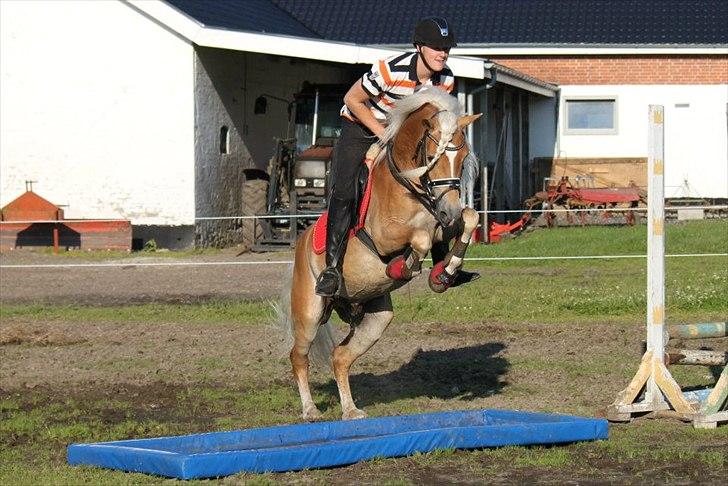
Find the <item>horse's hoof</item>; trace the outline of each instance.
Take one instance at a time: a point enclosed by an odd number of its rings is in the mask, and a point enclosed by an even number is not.
[[[444,262],[438,262],[431,270],[428,281],[431,290],[437,293],[442,293],[452,286],[456,276],[448,274],[445,268]]]
[[[308,422],[316,421],[322,419],[323,415],[314,405],[304,410],[302,417],[304,421],[310,421]]]
[[[355,409],[343,413],[342,418],[343,420],[347,420],[367,418],[368,416],[366,412],[357,408],[353,408]]]

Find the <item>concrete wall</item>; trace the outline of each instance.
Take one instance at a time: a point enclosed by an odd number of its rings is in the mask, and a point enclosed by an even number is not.
[[[256,168],[265,170],[274,151],[274,137],[286,137],[288,121],[287,103],[268,98],[266,114],[254,114],[254,100],[263,93],[291,101],[295,92],[299,91],[304,81],[312,83],[350,83],[365,66],[356,67],[267,55],[197,47],[195,69],[196,86],[195,107],[195,209],[197,217],[232,216],[241,215],[242,187],[245,169]],[[223,246],[240,242],[240,220],[222,220],[218,221],[198,221],[196,228],[196,243],[201,246]],[[220,136],[223,125],[229,129],[229,152],[225,154],[220,152]],[[291,119],[288,135],[293,137],[295,120]]]
[[[548,98],[534,95],[530,95],[529,106],[530,123],[529,128],[529,149],[531,158],[544,157],[550,157],[554,156],[556,141],[557,108],[558,98]]]
[[[25,191],[24,180],[37,180],[34,190],[55,204],[66,204],[65,213],[67,218],[129,218],[134,225],[190,225],[194,220],[193,79],[193,51],[191,45],[122,2],[108,1],[63,1],[0,2],[0,204],[4,205]]]
[[[726,124],[726,110],[728,106],[728,85],[635,85],[619,86],[615,85],[561,86],[560,120],[554,156],[567,157],[647,157],[648,104],[659,104],[665,106],[665,171],[666,197],[728,197],[728,128]],[[564,133],[565,114],[564,103],[572,96],[614,96],[617,100],[617,133],[606,135],[568,135]]]

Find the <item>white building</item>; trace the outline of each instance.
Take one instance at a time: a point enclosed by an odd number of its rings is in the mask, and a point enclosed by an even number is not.
[[[312,18],[336,17],[366,7],[367,2],[342,3],[242,0],[233,8],[215,2],[39,0],[23,2],[0,2],[0,207],[23,193],[25,180],[34,180],[36,192],[65,209],[66,218],[126,218],[132,221],[137,245],[152,237],[162,246],[223,245],[239,241],[239,220],[203,220],[215,216],[240,216],[242,180],[265,168],[274,146],[272,138],[284,136],[288,122],[285,102],[304,84],[352,83],[374,61],[409,46],[402,42],[381,42],[365,31],[371,23],[359,24],[363,40],[353,43],[332,35],[325,40],[305,23],[306,16],[285,14],[285,8],[311,9]],[[728,197],[726,106],[728,102],[728,58],[725,46],[638,52],[628,49],[634,69],[621,67],[621,51],[570,51],[568,47],[501,46],[461,41],[449,63],[459,80],[458,96],[469,109],[487,116],[472,128],[473,145],[483,164],[488,165],[497,208],[519,208],[523,199],[540,188],[538,160],[646,158],[647,104],[666,105],[667,196]],[[674,74],[667,83],[657,73],[645,78],[645,70],[664,67],[666,73],[695,56],[708,59],[705,69]],[[254,100],[264,93],[271,99],[265,116],[255,115]],[[574,127],[567,126],[570,114],[596,106],[596,118],[573,116]],[[601,82],[590,79],[599,66],[607,67]],[[492,90],[485,87],[494,72],[498,82]],[[588,123],[601,123],[606,112],[609,126],[590,127]],[[346,30],[344,23],[334,20],[332,28]],[[402,24],[404,37],[412,27]]]
[[[0,97],[2,101],[0,127],[0,207],[24,192],[26,179],[36,181],[35,190],[53,203],[65,205],[66,218],[131,218],[137,245],[153,236],[161,246],[222,245],[237,242],[240,222],[199,220],[205,217],[240,215],[241,187],[247,172],[264,169],[274,147],[273,136],[283,137],[288,122],[285,105],[272,102],[265,117],[254,115],[254,101],[261,93],[288,100],[304,83],[352,83],[373,61],[399,51],[287,36],[209,28],[161,1],[95,1],[0,2]],[[489,75],[488,64],[479,59],[452,59],[451,65],[457,76],[476,87],[486,84]],[[555,88],[525,77],[521,79],[503,74],[499,80],[553,97]]]

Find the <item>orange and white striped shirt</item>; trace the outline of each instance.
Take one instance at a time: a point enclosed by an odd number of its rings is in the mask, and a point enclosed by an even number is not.
[[[417,64],[418,52],[412,52],[393,56],[379,61],[372,65],[371,69],[363,75],[360,81],[362,87],[370,96],[367,103],[374,117],[380,121],[385,121],[387,113],[391,110],[397,100],[412,94],[423,85],[432,85],[440,87],[450,94],[454,88],[454,76],[451,70],[446,66],[442,71],[434,73],[432,77],[425,83],[420,83],[417,74]],[[345,104],[340,111],[342,116],[354,122],[358,121]]]

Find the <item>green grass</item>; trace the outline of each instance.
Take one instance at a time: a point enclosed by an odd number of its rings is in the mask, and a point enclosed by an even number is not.
[[[427,294],[412,296],[406,292],[395,295],[395,306],[411,319],[442,320],[503,320],[523,322],[550,322],[568,319],[583,319],[594,322],[630,321],[642,315],[646,306],[647,264],[644,258],[627,259],[488,261],[466,260],[465,268],[482,272],[484,277],[474,284],[449,291],[441,295]],[[646,253],[646,226],[630,227],[587,227],[540,229],[494,245],[474,245],[468,251],[468,258],[586,255],[640,255]],[[697,318],[725,320],[728,313],[728,257],[666,258],[666,301],[668,320],[688,322]],[[666,234],[666,254],[728,253],[728,221],[719,220],[669,224]]]
[[[487,245],[476,245],[470,248],[468,255],[478,257],[501,257],[589,255],[614,255],[647,254],[647,232],[646,225],[634,225],[636,226],[572,227],[533,230],[497,244]],[[667,254],[710,253],[728,253],[728,220],[703,220],[671,223],[666,226],[665,241],[665,250]]]
[[[642,260],[519,262],[496,263],[466,262],[466,269],[481,271],[482,278],[473,284],[454,289],[439,295],[430,293],[412,294],[406,291],[396,294],[394,300],[399,318],[432,321],[449,321],[458,320],[464,322],[484,320],[520,322],[551,322],[577,319],[592,322],[632,322],[643,317],[646,306],[646,262]],[[670,259],[666,265],[666,309],[668,322],[694,322],[698,320],[725,320],[728,315],[728,271],[722,265],[728,265],[728,257],[702,257],[698,258]]]
[[[440,294],[428,292],[413,293],[405,289],[395,294],[394,301],[398,319],[461,322],[489,320],[520,322],[551,322],[576,319],[592,322],[634,322],[642,319],[646,305],[646,259],[582,260],[466,261],[465,268],[479,270],[484,275],[478,282]],[[274,321],[273,309],[267,301],[237,301],[229,300],[182,304],[150,304],[107,307],[10,304],[0,306],[0,318],[14,318],[115,321],[120,322],[173,322],[196,323],[234,322],[244,324],[270,323]],[[479,245],[471,247],[468,257],[538,256],[621,254],[643,254],[645,250],[645,226],[541,229],[495,245]],[[698,320],[725,320],[728,313],[728,257],[668,258],[666,265],[666,301],[668,322],[694,322]],[[667,252],[676,254],[695,253],[728,253],[728,221],[695,221],[669,225],[667,232]]]
[[[49,397],[42,388],[5,393],[0,401],[0,484],[158,484],[168,481],[157,477],[64,465],[65,446],[70,442],[114,440],[233,429],[297,422],[300,411],[297,391],[288,378],[274,381],[259,371],[255,382],[213,383],[213,371],[231,365],[225,357],[199,356],[191,359],[201,371],[188,381],[164,384],[174,390],[157,402],[153,411],[130,392],[84,398]],[[506,470],[516,478],[556,477],[556,483],[578,470],[581,480],[652,482],[661,474],[648,471],[676,468],[680,482],[697,482],[728,467],[728,426],[707,432],[670,421],[644,421],[637,424],[610,427],[610,440],[553,447],[511,447],[463,452],[443,450],[406,458],[374,460],[351,468],[273,475],[240,474],[225,482],[268,485],[295,482],[326,483],[353,478],[351,483],[414,484],[437,480],[433,473],[484,483]],[[402,332],[424,322],[463,322],[493,322],[534,323],[567,322],[615,326],[642,324],[645,312],[646,263],[643,259],[616,260],[468,262],[466,268],[479,270],[483,275],[478,282],[440,294],[403,290],[395,295],[396,319],[402,323]],[[0,318],[32,323],[50,320],[145,323],[174,322],[202,325],[229,322],[255,326],[273,321],[273,313],[268,301],[213,301],[187,304],[151,304],[107,307],[30,305],[13,304],[0,306]],[[633,374],[639,356],[615,346],[615,352],[592,356],[587,363],[556,355],[509,356],[510,366],[525,373],[548,369],[559,383],[510,383],[501,394],[529,409],[557,408],[539,401],[539,395],[557,387],[565,398],[564,411],[594,408],[580,388],[584,380],[599,380],[606,373],[626,384]],[[728,318],[728,260],[724,257],[668,258],[666,275],[667,322],[691,322]],[[614,228],[573,228],[535,231],[501,244],[472,247],[468,256],[640,254],[645,253],[645,226]],[[701,221],[667,226],[667,253],[701,253],[728,252],[728,221]],[[464,402],[416,394],[370,404],[365,408],[373,416],[423,412],[433,403],[462,406]],[[332,381],[313,387],[314,399],[328,421],[338,419],[340,412]],[[674,367],[672,372],[679,383],[708,384],[715,381],[704,367]],[[147,357],[101,363],[110,370],[146,370],[151,364]],[[512,339],[519,339],[519,326],[509,327]]]
[[[274,320],[274,311],[269,301],[252,301],[215,300],[188,304],[177,304],[155,303],[136,305],[114,306],[105,307],[65,305],[23,304],[3,304],[0,308],[0,319],[9,319],[18,318],[44,320],[90,320],[122,322],[156,322],[205,323],[234,322],[244,324],[254,324],[269,323]]]

